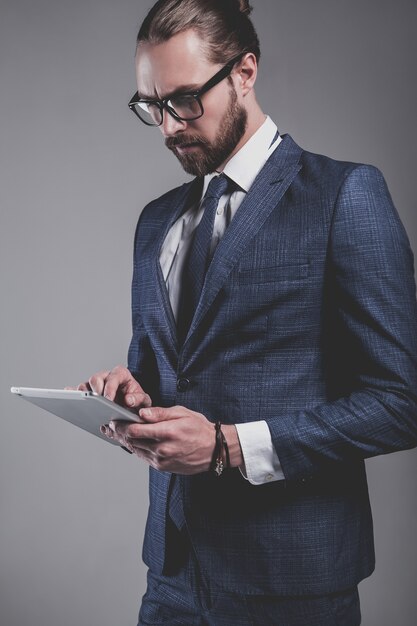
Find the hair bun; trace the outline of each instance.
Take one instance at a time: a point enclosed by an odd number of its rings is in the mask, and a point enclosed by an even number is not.
[[[253,9],[248,0],[238,0],[239,9],[242,14],[246,15],[250,15]]]
[[[249,0],[215,0],[221,8],[233,14],[240,13],[240,14],[248,17],[252,13],[253,7],[249,4]]]

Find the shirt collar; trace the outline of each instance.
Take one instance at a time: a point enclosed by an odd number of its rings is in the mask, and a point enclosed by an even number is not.
[[[272,153],[277,147],[282,139],[278,132],[276,124],[272,121],[270,117],[266,116],[264,123],[259,128],[242,147],[227,163],[223,171],[241,190],[248,192],[256,177]],[[204,177],[203,197],[210,181],[217,173],[215,172]]]

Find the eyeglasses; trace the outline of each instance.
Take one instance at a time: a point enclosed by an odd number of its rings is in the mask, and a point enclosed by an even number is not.
[[[160,126],[163,121],[163,114],[164,108],[175,119],[181,121],[190,121],[195,120],[203,116],[204,110],[201,100],[201,96],[207,92],[231,74],[233,67],[242,57],[244,53],[234,58],[221,69],[199,89],[192,93],[181,93],[175,94],[161,100],[155,99],[140,98],[138,92],[133,96],[128,105],[141,121],[149,126]]]

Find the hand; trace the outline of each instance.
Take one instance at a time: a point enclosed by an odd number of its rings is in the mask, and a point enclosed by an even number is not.
[[[103,428],[102,432],[111,438],[117,439],[120,443],[157,470],[166,471],[187,475],[192,475],[209,470],[215,445],[215,426],[203,415],[181,406],[175,406],[168,408],[153,407],[139,410],[139,416],[147,423],[131,424],[116,421]],[[243,461],[236,429],[233,425],[222,427],[228,443],[232,466],[240,465]]]
[[[150,396],[145,392],[127,368],[119,365],[109,371],[107,370],[101,371],[93,375],[88,381],[79,385],[76,389],[84,391],[92,391],[109,399],[116,402],[122,406],[130,408],[135,408],[150,407],[152,403]],[[72,389],[67,386],[66,389]]]

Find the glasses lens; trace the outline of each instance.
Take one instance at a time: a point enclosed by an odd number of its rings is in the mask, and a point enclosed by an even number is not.
[[[162,117],[161,110],[158,105],[152,103],[140,102],[133,105],[134,110],[144,123],[150,125],[160,125],[162,121]]]
[[[180,118],[183,120],[191,120],[196,119],[203,114],[203,109],[200,101],[197,97],[190,95],[179,95],[170,99],[167,103],[168,107]]]

